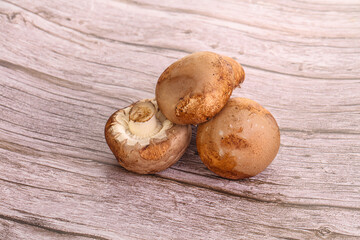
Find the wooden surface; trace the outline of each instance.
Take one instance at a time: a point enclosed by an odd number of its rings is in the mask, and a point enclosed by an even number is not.
[[[91,0],[66,1],[2,0],[0,7],[0,239],[360,239],[360,2],[333,0],[209,1]],[[233,181],[220,178],[207,170],[198,157],[195,144],[195,127],[191,145],[181,160],[170,168],[158,174],[147,176],[132,174],[119,166],[104,140],[103,131],[107,119],[114,111],[140,99],[153,97],[157,78],[168,65],[187,54],[207,49],[232,57],[244,65],[246,81],[232,95],[247,97],[257,101],[273,113],[281,129],[281,147],[276,159],[262,174],[246,180]]]

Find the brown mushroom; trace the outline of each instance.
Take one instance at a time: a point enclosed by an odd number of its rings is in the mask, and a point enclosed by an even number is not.
[[[175,62],[164,71],[159,78],[156,87],[156,99],[163,114],[171,121],[177,124],[198,124],[207,121],[217,114],[224,106],[230,97],[234,88],[240,85],[244,80],[244,71],[240,64],[231,58],[210,52],[198,52],[189,55]]]
[[[169,167],[181,158],[190,142],[191,136],[191,127],[189,126],[175,124],[168,120],[160,111],[155,100],[146,99],[138,102],[126,108],[116,111],[108,120],[105,127],[105,137],[108,145],[121,166],[130,171],[142,174],[149,174],[161,171]]]
[[[263,171],[273,160],[277,154],[280,146],[280,132],[276,121],[269,111],[256,102],[252,100],[244,98],[232,98],[227,103],[220,113],[208,122],[200,124],[197,131],[197,148],[201,159],[208,168],[215,173],[225,178],[234,179],[239,179],[254,176]]]

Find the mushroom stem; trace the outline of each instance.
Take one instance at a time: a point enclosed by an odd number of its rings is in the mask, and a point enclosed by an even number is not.
[[[129,120],[128,124],[130,132],[135,135],[141,138],[146,138],[154,135],[160,131],[161,127],[161,123],[156,117],[156,109],[154,105],[149,101],[144,102],[139,102],[134,105],[131,109],[129,113]]]

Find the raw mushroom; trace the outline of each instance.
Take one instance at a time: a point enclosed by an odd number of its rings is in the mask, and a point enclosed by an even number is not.
[[[280,144],[280,132],[276,121],[269,111],[268,111],[255,101],[244,98],[232,98],[227,103],[225,107],[211,120],[198,126],[197,135],[197,148],[201,159],[208,168],[215,173],[225,178],[234,179],[239,179],[254,176],[263,171],[273,160],[277,154]]]
[[[181,158],[190,142],[191,136],[191,126],[177,125],[168,120],[159,110],[155,99],[147,99],[138,102],[126,108],[116,111],[108,120],[105,127],[105,137],[108,145],[122,167],[130,171],[142,174],[149,174],[161,171],[169,167]]]
[[[234,88],[240,85],[244,80],[245,73],[241,65],[231,58],[223,56],[210,52],[198,52],[189,55],[175,62],[164,71],[159,78],[156,87],[156,99],[163,114],[171,121],[178,124],[198,124],[207,121],[217,114],[224,106],[230,97]]]

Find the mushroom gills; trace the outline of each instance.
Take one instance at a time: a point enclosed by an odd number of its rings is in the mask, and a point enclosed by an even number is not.
[[[191,127],[187,125],[175,125],[163,115],[159,109],[155,99],[145,99],[126,107],[118,110],[111,115],[105,126],[105,135],[106,141],[109,147],[121,166],[130,171],[142,174],[150,174],[164,170],[179,160],[184,153],[191,140]]]
[[[129,121],[128,123],[129,131],[140,138],[147,138],[153,136],[161,130],[162,126],[161,122],[157,119],[156,114],[156,109],[154,105],[149,101],[144,102],[139,102],[134,105],[131,109],[129,113]]]

